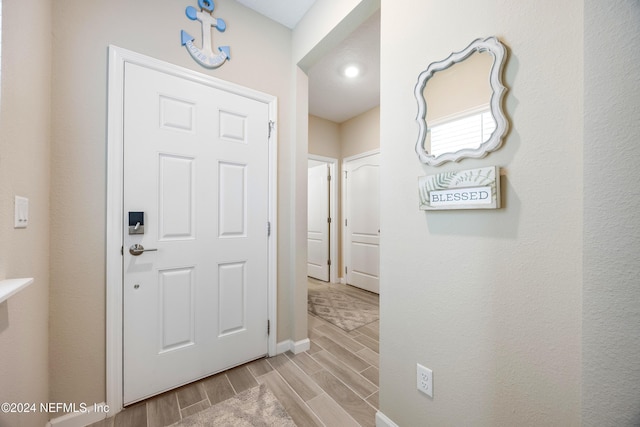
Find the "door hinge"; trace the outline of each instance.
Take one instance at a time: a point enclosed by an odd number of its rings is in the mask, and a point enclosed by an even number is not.
[[[267,323],[267,335],[270,335],[270,321],[268,318]]]
[[[268,138],[271,138],[272,132],[273,128],[274,130],[275,122],[271,120],[270,121],[269,119],[268,126]]]
[[[267,223],[267,232],[268,238],[271,234],[271,224],[269,220]]]
[[[327,262],[328,266],[331,266],[331,261],[329,258]]]
[[[348,267],[345,266],[345,275],[349,274],[348,273]]]
[[[345,227],[349,226],[348,225],[348,221],[349,220],[345,219]]]
[[[121,246],[121,255],[124,255],[124,248],[125,247]]]
[[[331,217],[328,217],[328,223],[331,223],[332,222]]]
[[[328,175],[327,180],[329,181],[333,180],[332,179],[331,175]]]

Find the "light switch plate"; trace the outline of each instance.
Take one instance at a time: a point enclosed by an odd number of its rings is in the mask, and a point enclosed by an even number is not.
[[[19,196],[15,196],[15,207],[14,224],[14,228],[26,228],[28,224],[29,204],[28,198],[23,197]]]

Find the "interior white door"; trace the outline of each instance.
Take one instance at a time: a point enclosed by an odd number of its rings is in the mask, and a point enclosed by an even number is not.
[[[267,354],[268,284],[267,274],[268,168],[268,108],[266,104],[187,79],[127,63],[125,70],[124,108],[124,151],[123,350],[123,402],[129,404]],[[144,234],[129,234],[129,212],[144,212]],[[128,248],[135,244],[143,245],[145,252],[133,255]]]
[[[330,215],[329,208],[329,166],[324,163],[308,168],[308,249],[307,253],[308,257],[308,276],[327,282],[329,281],[330,260],[329,249],[329,240]]]
[[[379,255],[380,233],[379,222],[380,200],[379,172],[380,166],[378,153],[346,162],[343,166],[345,175],[345,236],[346,241],[345,254],[345,264],[347,283],[372,292],[379,293]]]

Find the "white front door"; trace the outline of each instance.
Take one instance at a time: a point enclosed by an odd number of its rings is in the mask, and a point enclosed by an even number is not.
[[[308,168],[308,249],[307,253],[308,257],[308,276],[327,282],[329,281],[330,258],[329,253],[329,229],[330,225],[329,198],[329,166],[325,162]]]
[[[379,154],[374,154],[348,161],[343,164],[344,173],[345,227],[345,264],[347,283],[375,293],[379,293],[379,211],[380,207],[379,164]]]
[[[124,182],[123,374],[124,403],[129,404],[267,354],[268,285],[267,248],[268,194],[268,106],[261,102],[209,86],[202,83],[127,62],[124,77]],[[135,224],[141,222],[145,234],[129,234],[130,211]],[[134,256],[129,250],[135,244],[142,245],[146,251]],[[143,211],[142,221],[135,215]]]

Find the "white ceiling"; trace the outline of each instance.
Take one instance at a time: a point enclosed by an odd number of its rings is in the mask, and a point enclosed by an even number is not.
[[[308,10],[317,0],[235,0],[238,2],[273,20],[282,24],[291,29],[293,29]]]
[[[379,12],[372,16],[366,21],[338,46],[308,70],[309,84],[309,113],[332,121],[337,123],[341,123],[379,105],[380,101],[380,16]],[[341,74],[346,65],[356,63],[362,70],[360,76],[353,78],[349,78]]]
[[[341,123],[379,105],[380,71],[380,13],[378,12],[366,21],[338,46],[309,69],[309,113],[337,123]],[[293,29],[316,0],[235,0],[240,3],[273,20]],[[358,63],[362,68],[362,73],[358,78],[350,79],[341,74],[344,67],[352,63]]]

